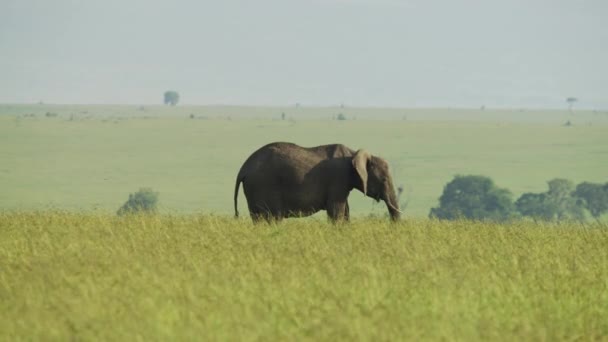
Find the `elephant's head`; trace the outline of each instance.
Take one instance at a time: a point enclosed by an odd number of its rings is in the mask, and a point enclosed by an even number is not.
[[[361,181],[361,186],[360,190],[367,196],[373,198],[377,201],[382,200],[385,202],[390,215],[393,220],[398,220],[401,212],[399,206],[388,164],[384,159],[372,155],[368,152],[364,150],[358,150],[353,157],[352,163],[355,170]]]

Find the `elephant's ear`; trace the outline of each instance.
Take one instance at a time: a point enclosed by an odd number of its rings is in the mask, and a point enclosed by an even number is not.
[[[371,158],[371,154],[365,150],[361,149],[355,153],[352,162],[353,166],[357,172],[361,180],[364,194],[367,195],[367,183],[368,179],[367,164]]]

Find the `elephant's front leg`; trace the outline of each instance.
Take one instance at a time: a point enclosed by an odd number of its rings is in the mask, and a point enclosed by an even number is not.
[[[327,213],[332,222],[336,223],[337,222],[345,220],[348,221],[349,217],[348,208],[348,203],[345,201],[334,201],[328,203],[327,209]]]

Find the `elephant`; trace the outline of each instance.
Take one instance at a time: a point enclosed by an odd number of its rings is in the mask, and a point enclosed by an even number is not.
[[[266,145],[253,152],[240,168],[236,180],[234,195],[235,218],[239,216],[238,207],[238,195],[241,182],[246,197],[251,218],[255,223],[264,220],[269,222],[278,221],[284,218],[308,216],[325,209],[331,222],[348,221],[350,217],[348,197],[352,189],[356,189],[377,201],[384,200],[392,221],[398,221],[401,213],[388,164],[384,159],[372,155],[364,149],[354,150],[342,144],[332,144],[306,148],[287,142],[275,142]]]

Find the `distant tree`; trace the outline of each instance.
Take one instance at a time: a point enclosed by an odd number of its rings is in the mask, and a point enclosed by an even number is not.
[[[577,185],[575,191],[571,194],[579,200],[579,204],[583,205],[597,221],[603,213],[608,212],[608,183],[603,184],[584,182]]]
[[[537,219],[546,220],[553,220],[554,213],[546,204],[546,194],[542,193],[525,193],[519,197],[515,203],[516,208],[521,215],[531,217],[536,221]]]
[[[129,199],[120,207],[116,214],[120,216],[127,214],[142,213],[151,213],[156,212],[157,208],[158,197],[158,193],[153,191],[151,188],[142,188],[135,193],[129,194]]]
[[[285,120],[285,116],[286,118],[284,111],[281,115],[281,119],[284,120]]]
[[[179,102],[180,96],[178,92],[176,91],[166,91],[164,94],[164,104],[166,105],[170,104],[169,105],[175,106]]]
[[[572,108],[574,104],[575,103],[579,100],[578,99],[574,97],[568,97],[566,100],[566,101],[568,104],[568,108],[570,112],[571,114],[572,112]]]
[[[553,179],[548,181],[549,191],[542,193],[524,193],[516,202],[516,209],[524,216],[551,221],[577,220],[580,221],[584,220],[584,208],[580,200],[578,200],[572,194],[575,185],[570,181],[566,179]]]
[[[558,221],[572,219],[579,220],[583,220],[584,218],[583,206],[572,195],[572,193],[575,189],[574,183],[570,180],[557,178],[548,181],[549,190],[547,193],[547,200],[550,206],[554,208],[556,217]]]
[[[339,115],[338,113],[337,120],[343,121],[346,120],[346,116],[344,114],[340,113]]]
[[[510,192],[506,189],[496,187],[491,179],[485,176],[470,175],[466,176],[457,176],[444,187],[443,193],[439,199],[440,203],[439,207],[431,209],[429,217],[450,220],[462,218],[477,220],[503,221],[512,218],[515,212]]]

